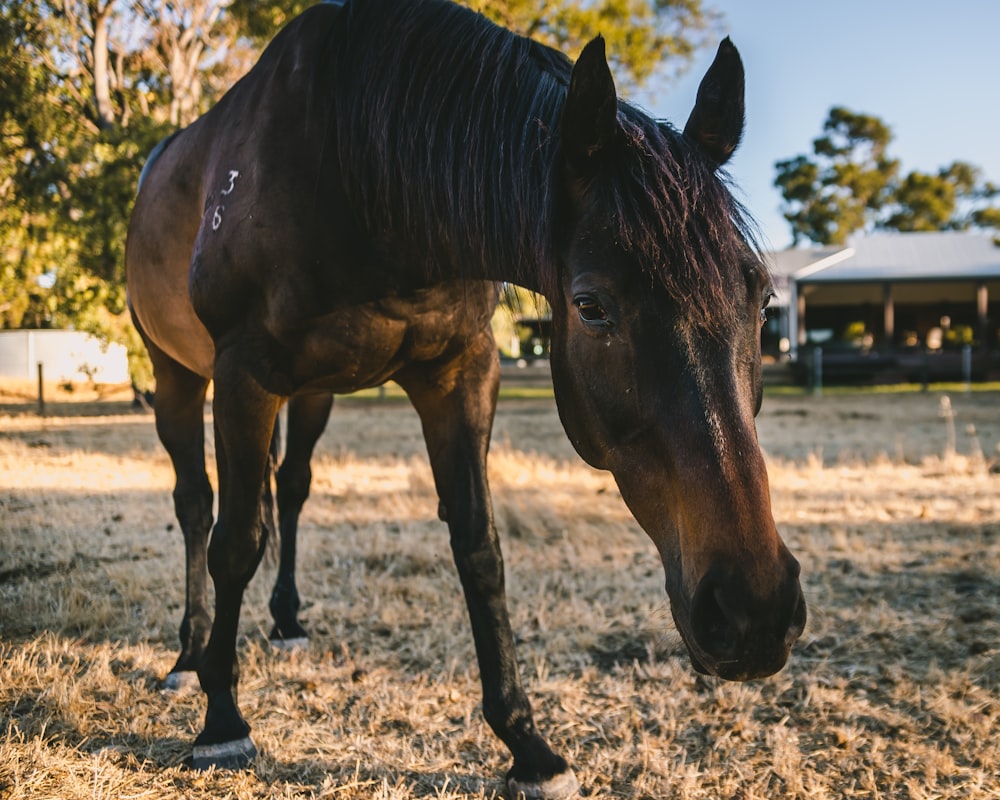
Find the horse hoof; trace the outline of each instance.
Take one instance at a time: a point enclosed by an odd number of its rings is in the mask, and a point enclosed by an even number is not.
[[[538,782],[521,781],[510,776],[507,780],[507,788],[511,800],[567,800],[578,796],[579,783],[572,770],[569,769],[546,780]]]
[[[288,651],[293,651],[302,650],[308,648],[310,639],[306,636],[285,638],[272,637],[269,641],[271,646],[277,650]]]
[[[162,690],[169,692],[179,692],[199,688],[199,683],[197,673],[191,669],[184,671],[177,671],[169,673],[164,679],[162,683]]]
[[[194,770],[206,770],[213,767],[221,769],[236,770],[242,770],[252,766],[257,756],[257,750],[249,736],[239,740],[209,745],[197,745],[193,746],[191,765]]]

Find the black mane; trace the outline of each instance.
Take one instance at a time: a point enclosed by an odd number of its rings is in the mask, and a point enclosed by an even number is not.
[[[367,210],[361,222],[369,232],[405,241],[426,254],[425,270],[430,277],[443,272],[474,278],[503,276],[536,288],[553,289],[561,179],[557,173],[560,119],[573,65],[561,53],[495,25],[482,16],[445,0],[350,0],[345,40],[335,43],[336,74],[353,76],[333,89],[340,169],[355,208]],[[620,100],[621,135],[607,156],[594,188],[622,247],[631,253],[678,298],[706,313],[718,303],[724,274],[745,259],[747,226],[744,213],[707,162],[680,133]]]
[[[426,254],[428,275],[453,272],[475,277],[522,269],[530,276],[540,265],[552,263],[552,226],[556,129],[572,66],[565,57],[537,43],[514,34],[463,7],[438,0],[354,0],[348,5],[349,21],[347,40],[336,53],[338,75],[351,75],[353,79],[337,86],[336,134],[347,196],[356,195],[355,207],[367,210],[362,224],[371,232],[405,239]]]

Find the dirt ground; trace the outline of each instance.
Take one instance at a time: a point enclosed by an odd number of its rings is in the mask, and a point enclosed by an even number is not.
[[[587,798],[997,798],[1000,787],[1000,394],[931,393],[768,395],[758,421],[778,527],[802,565],[810,620],[786,670],[767,680],[737,685],[695,676],[671,622],[656,551],[625,509],[609,476],[582,465],[563,434],[551,400],[508,400],[499,408],[489,469],[508,570],[508,591],[524,677],[540,728],[573,763]],[[254,771],[195,773],[183,766],[205,709],[199,692],[166,694],[159,683],[172,662],[183,598],[182,547],[169,500],[174,479],[147,412],[132,410],[127,391],[97,397],[49,395],[48,417],[40,418],[22,388],[0,390],[0,798],[342,798],[486,798],[500,792],[508,755],[480,718],[478,682],[467,621],[436,505],[416,415],[405,402],[340,401],[314,458],[314,491],[301,520],[299,583],[312,644],[300,653],[275,653],[266,644],[272,564],[263,565],[243,604],[241,704],[261,753]]]

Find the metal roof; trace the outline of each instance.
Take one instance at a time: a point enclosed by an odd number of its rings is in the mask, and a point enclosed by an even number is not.
[[[827,247],[793,248],[777,251],[772,251],[765,254],[765,261],[769,269],[776,278],[782,276],[792,276],[800,270],[823,260],[832,255],[843,250],[843,246],[829,246]]]
[[[793,278],[798,284],[968,280],[1000,280],[1000,248],[989,235],[966,232],[918,232],[914,233],[877,233],[854,238],[848,247],[832,253],[826,252],[794,272]]]

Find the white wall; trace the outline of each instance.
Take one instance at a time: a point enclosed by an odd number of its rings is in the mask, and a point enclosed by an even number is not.
[[[107,344],[89,334],[73,331],[49,330],[0,330],[0,376],[22,379],[37,379],[39,362],[42,366],[45,381],[68,381],[83,382],[92,379],[98,383],[124,383],[129,381],[126,349],[120,344]]]

